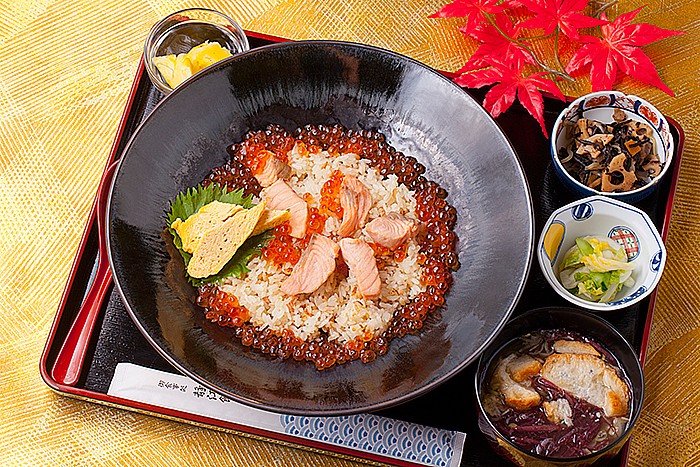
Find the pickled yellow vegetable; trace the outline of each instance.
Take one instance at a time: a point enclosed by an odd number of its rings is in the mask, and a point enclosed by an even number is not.
[[[222,47],[218,42],[205,42],[191,49],[189,52],[177,55],[173,54],[162,56],[157,56],[152,59],[153,63],[171,88],[174,88],[196,73],[211,65],[232,55],[230,51]]]

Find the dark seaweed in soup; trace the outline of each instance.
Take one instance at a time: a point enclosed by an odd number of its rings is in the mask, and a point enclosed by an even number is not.
[[[577,458],[598,452],[617,440],[624,433],[631,411],[631,395],[629,383],[615,358],[600,344],[568,330],[557,329],[538,331],[521,337],[508,344],[494,359],[483,388],[484,407],[492,422],[502,435],[524,450],[540,455],[555,458]]]

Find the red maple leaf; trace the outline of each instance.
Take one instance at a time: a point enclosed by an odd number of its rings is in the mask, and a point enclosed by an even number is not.
[[[467,22],[465,26],[465,30],[470,31],[474,29],[486,19],[485,14],[493,14],[502,10],[503,6],[497,5],[500,0],[457,0],[446,5],[437,12],[429,16],[430,18],[447,17],[467,17]]]
[[[559,99],[564,100],[564,96],[553,81],[544,77],[548,73],[544,72],[534,73],[524,78],[522,67],[514,67],[501,61],[494,59],[490,61],[491,67],[463,74],[454,79],[457,84],[473,88],[477,88],[488,85],[495,84],[486,94],[483,104],[485,109],[495,118],[510,107],[515,100],[516,96],[525,109],[538,121],[545,136],[548,136],[543,117],[543,100],[540,90],[549,92]]]
[[[518,25],[514,25],[510,18],[504,14],[500,13],[494,16],[494,22],[500,31],[491,24],[483,23],[470,32],[461,31],[482,43],[466,63],[458,72],[459,74],[486,66],[491,58],[499,59],[506,63],[511,64],[516,68],[520,68],[526,63],[536,65],[531,55],[523,46],[528,44],[521,45],[517,41],[520,35],[521,29]]]
[[[675,95],[661,80],[653,63],[639,47],[672,36],[684,34],[680,31],[663,29],[649,24],[631,24],[632,20],[642,8],[619,16],[611,23],[601,26],[602,38],[588,36],[582,37],[581,41],[585,43],[580,49],[576,51],[566,67],[566,72],[570,74],[577,72],[589,65],[591,82],[593,91],[611,89],[615,81],[618,70],[629,76],[642,82],[657,87],[672,96]],[[608,20],[604,13],[601,19]]]
[[[520,0],[523,5],[535,15],[535,16],[521,23],[521,27],[526,28],[541,28],[545,34],[550,34],[554,31],[556,27],[559,27],[563,34],[573,40],[577,41],[581,38],[577,29],[593,27],[606,24],[607,21],[595,18],[580,13],[588,5],[588,0]]]

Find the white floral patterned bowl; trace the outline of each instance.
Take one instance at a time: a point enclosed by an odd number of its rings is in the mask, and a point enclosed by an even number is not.
[[[619,199],[628,202],[634,202],[644,198],[652,193],[669,170],[674,152],[674,142],[669,123],[662,113],[644,99],[634,96],[615,91],[600,91],[585,95],[573,101],[558,117],[554,125],[550,142],[551,155],[555,171],[562,183],[573,192],[581,196],[589,196],[597,194]],[[618,192],[605,192],[589,187],[575,178],[563,165],[558,155],[560,149],[570,145],[571,139],[569,130],[581,117],[606,123],[613,123],[613,113],[617,108],[624,111],[629,119],[649,125],[653,130],[652,138],[662,166],[661,172],[653,178],[648,184],[633,190]]]
[[[661,237],[651,220],[643,211],[621,201],[601,196],[593,196],[569,204],[555,211],[546,222],[537,246],[537,253],[539,264],[546,279],[558,294],[570,302],[581,307],[594,311],[603,311],[620,309],[633,305],[649,295],[658,284],[663,272],[666,258],[666,251]],[[589,235],[612,238],[623,246],[629,262],[634,263],[635,268],[632,274],[634,285],[630,287],[624,286],[611,301],[603,303],[589,301],[579,297],[566,289],[559,279],[560,268],[564,255],[576,242],[576,238]]]

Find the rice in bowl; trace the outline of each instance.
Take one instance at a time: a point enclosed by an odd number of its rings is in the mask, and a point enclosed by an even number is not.
[[[261,254],[248,262],[249,273],[241,277],[229,276],[217,283],[200,286],[197,302],[203,308],[209,320],[234,329],[234,334],[244,344],[279,358],[312,361],[319,370],[357,359],[368,362],[385,353],[391,339],[420,331],[426,317],[439,309],[451,284],[451,272],[458,267],[455,232],[456,210],[447,203],[445,190],[423,176],[425,168],[413,158],[400,153],[386,143],[380,133],[347,130],[339,126],[306,126],[292,134],[274,125],[263,131],[249,133],[244,141],[230,147],[231,161],[214,169],[203,183],[244,190],[256,202],[265,198],[271,188],[263,188],[257,180],[260,154],[271,153],[286,165],[284,181],[309,206],[308,230],[303,238],[293,238],[286,223],[274,228],[272,239],[262,248]],[[371,245],[382,288],[376,298],[366,296],[358,279],[341,255],[337,258],[336,267],[320,287],[310,293],[288,294],[282,290],[314,234],[340,242],[344,219],[338,199],[338,187],[342,180],[355,177],[368,191],[372,200],[365,221],[347,237]],[[396,216],[415,226],[415,233],[391,248],[377,243],[366,226],[376,219]]]

